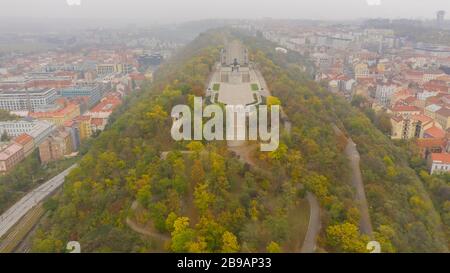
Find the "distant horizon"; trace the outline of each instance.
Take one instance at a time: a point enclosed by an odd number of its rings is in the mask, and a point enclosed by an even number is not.
[[[41,18],[37,17],[1,16],[0,22],[13,22],[11,21],[19,22],[24,25],[28,23],[35,23],[39,21],[43,23],[55,21],[65,21],[75,23],[83,22],[87,24],[98,21],[103,21],[107,25],[114,24],[114,23],[123,25],[124,23],[128,23],[128,25],[135,25],[140,26],[144,25],[151,26],[161,26],[178,25],[206,21],[231,21],[235,20],[240,21],[261,21],[265,20],[284,21],[300,21],[323,22],[358,22],[370,20],[388,20],[392,21],[399,20],[407,20],[425,22],[432,22],[436,20],[435,18],[414,18],[400,17],[396,18],[380,17],[364,17],[348,19],[333,19],[297,18],[280,18],[272,17],[250,18],[208,18],[190,19],[179,21],[170,22],[166,21],[150,21],[140,18],[136,18],[133,20],[121,18],[87,18],[75,17],[67,18],[63,17]],[[446,22],[450,22],[450,13],[449,17],[444,20]],[[31,22],[27,22],[28,19]]]
[[[228,0],[217,5],[211,5],[212,1],[202,0],[152,0],[148,1],[142,0],[117,0],[113,1],[103,0],[0,0],[2,7],[0,17],[35,20],[55,19],[96,20],[113,20],[128,21],[132,23],[138,22],[164,24],[173,23],[181,23],[218,18],[223,19],[243,19],[254,20],[268,18],[279,20],[348,21],[376,18],[422,20],[432,20],[436,18],[436,11],[443,10],[447,12],[447,18],[450,18],[450,1],[446,0],[315,0],[248,0],[244,1],[238,0]],[[76,4],[80,1],[80,6]]]

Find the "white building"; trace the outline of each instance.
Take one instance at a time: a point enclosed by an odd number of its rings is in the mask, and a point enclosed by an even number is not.
[[[45,89],[17,90],[11,91],[4,91],[0,92],[0,108],[9,111],[14,111],[27,110],[34,111],[35,109],[44,108],[49,105],[53,103],[58,96],[56,90],[53,88],[47,88]]]
[[[6,134],[10,137],[16,137],[24,133],[27,133],[32,130],[36,124],[33,120],[32,122],[28,121],[21,120],[19,121],[8,121],[0,122],[0,134],[4,134],[6,131]]]
[[[423,92],[417,93],[417,99],[421,100],[425,100],[430,97],[436,96],[438,93],[439,92],[429,91],[424,90]]]
[[[429,160],[431,167],[430,172],[431,174],[435,173],[450,172],[450,154],[448,153],[432,153]]]
[[[397,89],[397,86],[392,84],[391,85],[387,85],[383,84],[381,85],[377,85],[377,87],[375,97],[378,103],[384,106],[384,107],[388,107],[390,104],[391,98],[395,93]]]
[[[55,129],[55,125],[49,122],[40,120],[27,121],[23,120],[13,121],[0,122],[0,134],[6,133],[9,137],[16,137],[24,133],[30,135],[34,139],[36,146]]]
[[[329,69],[333,63],[333,57],[325,53],[314,53],[312,56],[316,66],[320,69],[323,70]]]
[[[432,72],[428,72],[424,73],[422,82],[425,83],[438,78],[446,75],[446,74],[440,71],[434,71]]]
[[[37,121],[35,127],[30,131],[28,133],[34,140],[35,145],[37,146],[41,144],[55,129],[56,125],[52,123],[46,121],[40,120],[41,121]]]

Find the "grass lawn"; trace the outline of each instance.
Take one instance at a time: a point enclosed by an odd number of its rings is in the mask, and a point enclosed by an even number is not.
[[[220,87],[220,84],[216,83],[214,84],[213,85],[213,90],[215,91],[219,91]]]
[[[252,91],[259,91],[259,87],[258,84],[254,83],[252,83],[251,86]]]

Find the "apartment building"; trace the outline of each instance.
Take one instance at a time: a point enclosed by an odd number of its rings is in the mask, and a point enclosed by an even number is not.
[[[130,64],[120,63],[118,64],[99,64],[96,66],[97,72],[97,74],[101,75],[105,75],[109,74],[118,73],[128,74],[128,73],[132,72],[132,67]]]
[[[17,137],[25,133],[29,135],[33,138],[34,142],[38,144],[44,138],[50,134],[54,129],[55,125],[49,122],[45,121],[34,120],[32,121],[20,120],[18,121],[12,121],[0,122],[0,132],[2,135],[5,131],[9,137]]]
[[[40,145],[41,142],[49,135],[55,130],[55,125],[49,122],[45,121],[37,121],[37,123],[35,127],[26,134],[28,134],[32,137],[36,146]]]
[[[72,139],[70,133],[63,129],[62,130],[58,130],[53,133],[44,140],[39,146],[39,152],[40,158],[42,163],[48,163],[54,161],[60,160],[64,158],[64,156],[69,155],[73,151]]]
[[[31,131],[37,124],[37,122],[35,121],[18,120],[16,121],[4,121],[0,122],[0,135],[4,134],[6,131],[6,134],[10,137],[16,137],[24,133],[27,133]]]
[[[78,123],[79,137],[79,138],[81,142],[86,139],[90,137],[92,134],[91,122],[91,118],[90,116],[82,115],[84,116],[79,116],[74,119],[75,122]]]
[[[87,105],[89,108],[93,106],[98,103],[101,99],[103,95],[103,86],[100,84],[95,84],[91,85],[80,85],[72,87],[66,88],[60,90],[60,95],[65,98],[87,97],[88,99],[88,105]]]
[[[45,120],[49,122],[53,123],[56,125],[63,125],[65,121],[71,120],[81,114],[80,107],[80,105],[75,103],[69,103],[62,108],[54,111],[40,112],[36,112],[30,113],[30,116],[36,119],[41,120]]]
[[[450,128],[450,109],[445,107],[442,107],[442,108],[436,111],[435,114],[436,121],[441,125],[444,130],[446,130]]]
[[[415,114],[417,115],[404,116],[398,115],[400,116],[393,116],[391,119],[392,130],[391,137],[393,139],[403,139],[420,138],[424,137],[424,135],[427,129],[434,127],[434,121],[430,118],[421,114]]]
[[[432,153],[428,160],[430,168],[430,172],[431,174],[438,173],[446,172],[450,172],[450,154],[448,153]]]
[[[32,153],[35,147],[33,138],[29,135],[25,133],[24,133],[13,139],[13,142],[17,144],[22,146],[23,148],[24,157],[26,157]]]
[[[5,91],[0,91],[0,108],[9,111],[18,111],[22,110],[35,111],[36,109],[48,107],[50,105],[55,101],[58,96],[56,89],[52,88],[47,88],[43,89],[37,89]]]
[[[391,102],[391,98],[395,93],[398,87],[394,84],[378,84],[376,90],[375,97],[378,103],[384,106],[384,107],[388,107],[389,106]]]
[[[3,173],[10,171],[17,164],[24,159],[23,147],[22,146],[15,143],[12,143],[0,152],[0,172]]]
[[[354,66],[354,71],[355,79],[357,80],[361,78],[365,78],[369,77],[369,69],[367,64],[363,63],[359,63]]]

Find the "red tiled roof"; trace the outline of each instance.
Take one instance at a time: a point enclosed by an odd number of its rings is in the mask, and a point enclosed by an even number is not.
[[[432,96],[434,97],[430,97],[426,99],[426,101],[428,105],[431,104],[436,104],[440,103],[440,98],[436,96]]]
[[[410,116],[412,117],[410,118],[418,121],[421,121],[423,125],[424,123],[425,125],[425,123],[433,121],[433,119],[427,116],[422,114],[420,114],[416,115]]]
[[[409,112],[416,111],[420,111],[420,109],[418,107],[410,105],[395,105],[392,110],[395,112],[404,112],[408,111]]]
[[[145,80],[145,75],[144,75],[140,73],[133,73],[135,74],[130,74],[130,78],[134,80],[142,81]]]
[[[426,130],[425,129],[425,134],[426,134],[432,137],[433,138],[444,138],[445,136],[445,131],[435,126],[434,126],[430,128]]]
[[[74,111],[78,106],[78,104],[73,103],[69,103],[63,108],[55,111],[43,112],[34,112],[30,113],[30,116],[36,118],[41,118],[52,117],[63,116],[70,112]]]
[[[418,147],[423,148],[431,147],[435,147],[439,146],[440,147],[445,147],[447,142],[448,141],[444,138],[440,139],[430,138],[426,138],[428,139],[417,139],[417,141],[416,142]]]
[[[411,95],[415,94],[414,93],[414,91],[408,88],[404,88],[402,89],[396,93],[396,96]]]
[[[91,119],[91,117],[89,116],[81,115],[83,116],[79,116],[74,119],[76,121],[87,121]]]
[[[449,117],[450,115],[450,109],[448,108],[442,107],[444,108],[439,109],[441,110],[436,111],[436,114],[438,114],[444,117]]]
[[[72,120],[68,120],[64,122],[64,126],[67,127],[72,127],[75,122]]]
[[[404,101],[408,104],[412,104],[415,100],[416,102],[416,98],[414,96],[410,96],[404,99]]]
[[[14,139],[13,141],[18,144],[22,145],[23,146],[27,144],[28,143],[33,141],[33,138],[29,135],[25,133],[24,133],[20,135],[15,138]]]
[[[409,71],[405,71],[405,75],[406,74],[414,76],[422,77],[424,74],[423,72],[414,70],[407,70]]]
[[[433,83],[427,82],[429,83],[425,83],[423,87],[424,87],[425,90],[430,91],[436,91],[447,92],[448,90],[448,86],[444,85],[441,85]]]
[[[114,96],[109,96],[105,98],[99,103],[90,110],[90,112],[112,112],[115,108],[121,104],[121,100],[118,97]]]
[[[103,125],[104,120],[101,118],[92,118],[91,120],[91,124],[96,126],[100,126]]]
[[[390,118],[397,122],[399,122],[403,120],[403,117],[399,116],[394,116]]]
[[[438,162],[448,164],[450,164],[450,153],[432,153],[431,156],[431,160],[434,162]]]

